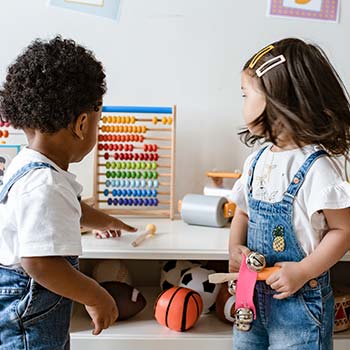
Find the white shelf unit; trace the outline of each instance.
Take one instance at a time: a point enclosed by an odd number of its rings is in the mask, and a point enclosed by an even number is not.
[[[147,287],[137,286],[146,298],[147,302],[147,308],[130,320],[118,322],[98,336],[93,336],[89,317],[82,307],[77,307],[73,315],[71,330],[71,350],[113,350],[117,349],[128,350],[160,350],[165,348],[169,350],[196,350],[211,350],[215,348],[223,350],[232,350],[232,330],[231,326],[222,322],[213,314],[203,315],[197,323],[191,330],[181,333],[170,330],[158,324],[153,316],[153,304],[160,291],[157,287]],[[189,260],[228,260],[228,254],[227,250],[229,234],[229,228],[213,228],[187,225],[180,220],[137,218],[122,218],[128,224],[138,227],[141,232],[149,222],[156,224],[157,232],[154,238],[149,238],[137,247],[132,247],[131,243],[139,233],[124,233],[121,238],[99,240],[94,238],[92,234],[84,234],[82,238],[83,246],[83,252],[82,259],[118,259],[141,260],[168,260],[172,259]],[[334,336],[334,350],[350,350],[350,331],[338,333]],[[350,261],[347,254],[342,261]]]

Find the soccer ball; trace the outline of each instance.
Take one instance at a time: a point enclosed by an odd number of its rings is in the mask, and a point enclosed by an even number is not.
[[[175,286],[178,286],[181,278],[183,274],[191,268],[200,265],[199,261],[175,260],[169,260],[164,263],[161,269],[160,286],[163,291]]]
[[[215,305],[216,298],[218,294],[220,288],[220,284],[214,284],[209,282],[208,277],[209,274],[215,273],[215,270],[209,270],[201,266],[197,266],[192,268],[185,272],[181,278],[179,286],[188,288],[194,290],[198,292],[202,298],[203,302],[203,313],[207,313],[214,309]]]

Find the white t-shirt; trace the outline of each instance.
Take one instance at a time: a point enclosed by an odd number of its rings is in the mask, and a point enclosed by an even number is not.
[[[4,204],[0,204],[0,264],[8,266],[20,266],[20,257],[82,255],[80,227],[81,209],[78,197],[82,191],[82,186],[75,180],[76,176],[63,170],[42,154],[25,147],[13,160],[7,169],[4,178],[4,184],[21,168],[31,162],[46,162],[53,166],[57,171],[50,168],[36,169],[29,172],[17,181],[9,191],[7,200]]]
[[[338,161],[334,158],[324,156],[315,161],[306,175],[305,179],[294,201],[293,223],[297,237],[307,255],[315,249],[328,230],[327,224],[322,209],[337,209],[350,207],[350,184],[344,181]],[[277,152],[272,152],[269,147],[263,152],[258,161],[255,168],[253,182],[253,198],[259,200],[267,202],[276,202],[281,201],[286,190],[297,172],[309,155],[321,148],[315,145],[309,145],[302,148]],[[229,197],[240,209],[249,215],[247,188],[248,171],[258,152],[258,150],[249,156],[245,162],[242,177],[237,180]]]

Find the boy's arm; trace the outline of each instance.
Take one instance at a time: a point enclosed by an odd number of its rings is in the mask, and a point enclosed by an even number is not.
[[[137,229],[126,224],[120,220],[112,216],[107,215],[101,211],[96,209],[81,201],[81,206],[82,214],[80,222],[82,226],[102,231],[116,231],[118,236],[120,234],[120,230],[124,230],[129,232],[133,232],[137,231]],[[116,234],[111,234],[116,237]]]
[[[49,290],[59,295],[63,296],[79,303],[84,304],[94,323],[94,330],[93,334],[97,335],[104,329],[109,327],[118,317],[118,310],[114,300],[105,289],[100,286],[96,281],[88,277],[72,267],[68,261],[62,257],[51,256],[53,257],[22,257],[21,262],[22,266],[27,273],[38,283]]]
[[[275,298],[280,299],[286,298],[298,290],[308,281],[317,277],[326,271],[342,258],[345,253],[349,250],[350,244],[350,208],[345,209],[327,210],[322,210],[325,216],[328,224],[329,230],[315,250],[308,256],[299,262],[283,262],[275,265],[281,266],[280,270],[269,277],[266,283],[281,294],[275,295]]]
[[[237,207],[233,218],[231,224],[229,242],[229,272],[238,272],[241,262],[241,254],[243,253],[246,255],[248,255],[250,251],[246,246],[248,222],[248,215],[239,208]]]

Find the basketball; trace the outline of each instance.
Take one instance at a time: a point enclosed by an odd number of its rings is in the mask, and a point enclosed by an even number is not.
[[[155,319],[162,325],[179,332],[187,331],[189,329],[194,326],[202,312],[203,306],[202,298],[197,292],[187,288],[181,287],[173,287],[166,290],[161,293],[155,303]]]

